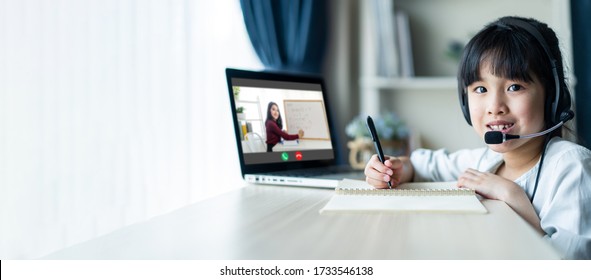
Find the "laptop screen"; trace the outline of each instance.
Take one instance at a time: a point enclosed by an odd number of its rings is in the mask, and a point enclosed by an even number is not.
[[[238,148],[243,164],[247,166],[274,165],[287,165],[299,163],[304,166],[311,162],[334,160],[334,152],[322,79],[310,77],[302,77],[290,75],[227,69],[228,81],[231,91],[232,107],[234,111],[235,133],[239,141]]]

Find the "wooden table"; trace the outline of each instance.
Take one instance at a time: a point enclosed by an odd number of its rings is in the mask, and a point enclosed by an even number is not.
[[[333,194],[333,190],[308,188],[249,185],[233,191],[180,209],[135,225],[127,226],[112,233],[48,255],[46,259],[555,259],[559,258],[555,250],[524,221],[502,201],[483,200],[489,214],[393,213],[320,215],[319,211]]]

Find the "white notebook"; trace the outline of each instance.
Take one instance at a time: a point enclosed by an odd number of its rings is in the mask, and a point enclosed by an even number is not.
[[[335,193],[329,201],[320,211],[321,214],[330,213],[363,212],[431,212],[454,213],[487,213],[486,209],[479,200],[475,194],[474,190],[457,188],[455,182],[415,183],[405,183],[393,189],[376,189],[363,181],[355,180],[343,179],[335,190]]]

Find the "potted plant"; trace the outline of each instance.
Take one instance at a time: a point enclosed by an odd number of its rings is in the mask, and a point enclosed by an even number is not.
[[[245,108],[242,106],[240,106],[236,108],[236,113],[239,120],[243,120],[245,119],[245,115],[244,112]],[[236,86],[233,86],[232,89],[235,100],[239,100],[240,91],[240,87]]]
[[[392,112],[386,112],[373,119],[383,149],[385,154],[395,156],[407,154],[409,131],[406,125],[397,115]],[[347,145],[350,150],[349,161],[352,167],[362,169],[364,168],[371,155],[376,153],[366,123],[366,115],[358,115],[346,126],[345,133],[352,139]]]
[[[245,108],[242,106],[236,108],[237,118],[240,120],[244,120],[245,118],[245,113],[244,115]]]

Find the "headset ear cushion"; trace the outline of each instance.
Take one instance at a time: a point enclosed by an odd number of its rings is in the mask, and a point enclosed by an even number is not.
[[[560,122],[565,122],[574,118],[574,112],[570,108],[572,103],[571,100],[570,91],[564,86],[556,93],[560,96],[554,100],[547,100],[549,107],[547,112],[550,114],[551,118],[552,124],[556,124]]]
[[[470,126],[472,126],[469,109],[466,92],[464,90],[460,90],[460,105],[462,110],[463,116],[464,114],[465,119]]]

